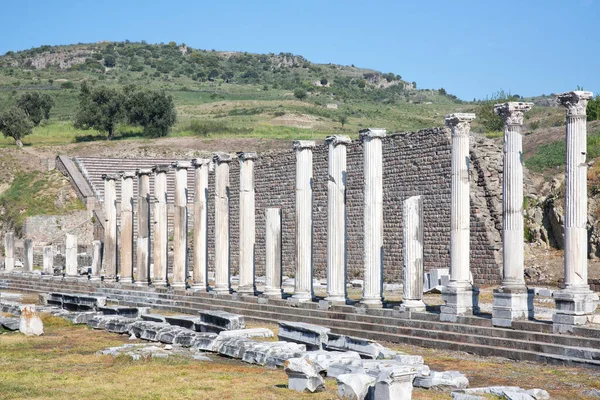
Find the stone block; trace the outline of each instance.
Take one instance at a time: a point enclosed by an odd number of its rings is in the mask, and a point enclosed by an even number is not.
[[[31,304],[26,305],[22,305],[20,308],[20,316],[19,331],[27,336],[41,336],[44,332],[44,326],[42,321],[36,312],[35,305]]]
[[[72,312],[65,315],[67,319],[73,323],[74,324],[87,324],[89,320],[98,315],[99,315],[99,313],[94,311],[89,311],[85,312]]]
[[[129,330],[130,333],[141,339],[152,341],[158,341],[157,337],[160,331],[165,328],[171,327],[169,324],[157,322],[145,321],[139,321],[134,321]]]
[[[214,349],[217,337],[217,334],[213,333],[205,332],[196,332],[191,343],[191,347],[201,350],[206,351],[214,351]],[[184,337],[185,333],[182,333],[175,338],[174,344],[178,344],[185,345],[182,343],[186,343],[190,340],[188,337]]]
[[[97,309],[105,315],[115,315],[130,318],[138,318],[139,314],[138,308],[134,307],[120,306],[102,306]]]
[[[241,315],[234,314],[223,311],[217,311],[208,310],[204,311],[200,311],[200,320],[202,323],[203,329],[212,328],[218,331],[227,330],[245,329],[244,317]]]
[[[338,397],[343,400],[362,400],[366,398],[370,388],[374,386],[377,379],[365,374],[342,374],[337,377],[338,391]]]
[[[408,400],[412,399],[413,381],[417,371],[413,368],[407,367],[393,367],[382,370],[376,379],[376,383],[374,388],[373,395],[373,400]]]
[[[431,371],[429,376],[416,376],[413,383],[415,387],[420,387],[428,389],[433,388],[444,388],[463,389],[468,388],[469,382],[465,375],[457,371],[447,371],[443,372]]]
[[[188,329],[177,326],[170,326],[161,329],[156,336],[156,340],[162,343],[169,344],[173,344],[176,337],[184,331]]]
[[[270,329],[264,328],[252,328],[250,329],[241,329],[237,330],[223,331],[218,334],[219,338],[239,337],[252,338],[256,337],[263,338],[270,338],[274,337],[274,333]]]
[[[20,318],[16,317],[1,317],[0,315],[0,327],[3,327],[2,328],[10,331],[14,331],[19,330],[20,320]]]
[[[305,344],[309,350],[322,350],[328,341],[328,336],[330,329],[328,328],[306,323],[298,322],[291,322],[281,321],[278,323],[279,327],[279,331],[278,336],[280,340],[291,341],[291,342]]]
[[[144,314],[140,316],[142,320],[156,322],[166,322],[165,317],[165,316],[158,314]]]
[[[325,389],[325,385],[323,379],[310,360],[298,358],[291,358],[284,362],[284,370],[288,376],[288,388],[300,392],[317,392]]]
[[[315,366],[319,372],[327,372],[328,368],[333,364],[338,363],[342,363],[354,360],[361,360],[360,354],[356,352],[352,351],[342,352],[336,351],[317,350],[313,351],[309,351],[303,354],[300,358],[305,358],[310,360]]]
[[[117,333],[121,334],[130,332],[133,325],[136,321],[135,319],[125,317],[117,316],[112,317],[105,322],[104,329],[110,332]]]
[[[388,358],[389,355],[393,356],[390,349],[388,349],[372,340],[350,336],[337,334],[329,332],[328,335],[328,340],[325,347],[327,350],[342,351],[354,351],[360,354],[363,358],[380,359]]]
[[[200,318],[198,317],[186,315],[179,315],[175,316],[163,316],[166,323],[193,330],[196,330],[196,325],[200,322]]]
[[[120,317],[114,316],[96,315],[88,320],[87,325],[94,329],[105,329],[106,323],[111,320]]]

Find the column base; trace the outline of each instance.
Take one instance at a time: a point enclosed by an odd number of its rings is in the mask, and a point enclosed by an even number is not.
[[[426,304],[421,300],[412,300],[406,299],[408,300],[403,300],[399,307],[400,312],[401,311],[420,312],[425,312],[426,310]]]
[[[208,291],[208,287],[206,283],[195,283],[191,285],[190,290],[194,291],[195,292],[206,292]]]
[[[247,285],[243,286],[239,286],[237,290],[237,293],[247,295],[256,295],[256,289],[254,285]]]
[[[145,287],[149,285],[149,282],[145,281],[135,281],[134,284],[134,286],[141,287]]]
[[[184,282],[172,282],[170,285],[171,288],[174,289],[186,289],[186,283]]]
[[[99,276],[90,276],[89,279],[90,281],[94,281],[96,282],[101,281],[101,277]]]
[[[572,332],[574,327],[580,325],[585,325],[588,321],[588,316],[594,313],[598,305],[599,300],[598,295],[589,289],[589,285],[578,287],[572,287],[558,291],[553,294],[556,310],[553,316],[553,324],[554,332],[558,333],[565,332]]]
[[[492,322],[493,326],[506,327],[510,327],[513,321],[517,320],[534,319],[534,313],[533,300],[535,295],[533,290],[524,286],[520,287],[501,287],[493,290],[494,302],[492,312]]]
[[[382,297],[378,296],[379,297],[364,297],[360,300],[360,304],[362,307],[369,308],[382,308],[383,304]]]
[[[168,283],[166,279],[163,279],[159,280],[153,280],[152,282],[152,286],[157,287],[166,287]]]
[[[470,316],[479,311],[478,304],[478,300],[479,290],[471,285],[469,282],[457,282],[455,281],[450,283],[442,289],[442,298],[447,305],[441,306],[440,321],[455,322],[459,316]]]
[[[120,277],[118,281],[120,282],[118,283],[132,285],[133,283],[133,279],[130,277]],[[114,279],[109,279],[105,278],[105,281],[114,282]]]
[[[226,286],[215,286],[211,291],[212,293],[219,294],[230,294],[231,292],[231,291],[230,287]]]
[[[308,302],[312,301],[312,294],[309,292],[295,292],[290,299],[291,299],[298,302]]]
[[[270,298],[282,298],[283,294],[283,293],[282,289],[278,289],[269,287],[265,287],[265,289],[263,293],[262,292],[262,296]]]
[[[342,294],[339,295],[335,294],[331,294],[333,295],[329,295],[323,300],[327,301],[332,304],[340,305],[345,305],[347,301],[346,296]]]

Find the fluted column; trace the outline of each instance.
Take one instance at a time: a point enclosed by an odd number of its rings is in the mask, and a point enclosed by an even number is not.
[[[250,152],[240,152],[238,155],[240,166],[240,198],[239,209],[240,221],[239,228],[240,232],[239,241],[239,266],[240,280],[238,290],[239,293],[250,294],[254,295],[256,293],[255,278],[255,203],[254,176],[254,162],[258,158],[256,153]]]
[[[533,303],[528,301],[529,296],[524,277],[524,225],[523,202],[523,170],[522,137],[521,132],[523,121],[523,115],[533,107],[533,103],[509,102],[511,103],[495,104],[495,112],[504,119],[504,152],[503,175],[503,275],[502,286],[494,291],[494,304],[492,314],[492,321],[495,326],[511,326],[512,321],[533,317]]]
[[[175,190],[174,203],[175,207],[174,222],[174,245],[173,268],[173,281],[170,286],[177,288],[186,288],[187,268],[187,202],[188,198],[187,177],[187,170],[192,167],[190,161],[178,161],[172,164],[175,169]]]
[[[296,264],[295,287],[293,298],[299,301],[311,301],[313,296],[312,283],[312,243],[313,225],[312,208],[313,160],[312,150],[315,146],[315,141],[293,141],[293,147],[296,153]]]
[[[564,258],[564,273],[565,289],[554,293],[556,305],[556,312],[553,317],[556,331],[571,330],[573,325],[586,324],[589,315],[593,313],[598,303],[598,295],[591,291],[588,284],[588,266],[587,199],[587,188],[586,109],[588,100],[592,98],[592,92],[574,91],[558,95],[558,103],[566,108],[566,156],[565,179]]]
[[[194,234],[193,241],[194,245],[193,270],[193,282],[191,288],[197,291],[206,291],[208,286],[207,274],[208,258],[207,231],[208,233],[208,215],[207,211],[208,203],[208,176],[210,160],[198,158],[191,161],[195,170],[194,183],[194,201],[193,205],[194,217]]]
[[[77,236],[70,234],[66,234],[65,243],[65,275],[68,277],[78,277],[78,266],[77,255],[78,251]]]
[[[43,249],[43,268],[42,270],[44,274],[53,275],[54,275],[54,256],[53,247],[51,246],[44,246]]]
[[[104,197],[105,227],[104,250],[105,281],[115,281],[117,273],[117,233],[116,180],[121,178],[118,174],[103,174],[104,184]]]
[[[346,303],[346,184],[347,176],[346,159],[347,145],[352,142],[348,136],[331,136],[325,139],[325,143],[328,147],[328,219],[327,242],[327,296],[325,300],[336,303]]]
[[[230,255],[229,232],[229,178],[230,162],[233,160],[229,154],[221,153],[216,153],[213,158],[215,165],[215,284],[214,291],[218,293],[230,293]]]
[[[133,253],[134,231],[133,227],[134,207],[134,184],[135,172],[121,172],[121,224],[119,248],[119,282],[130,284],[133,282]]]
[[[4,237],[5,253],[4,266],[5,264],[5,272],[13,272],[15,263],[14,256],[14,232],[7,232]]]
[[[167,175],[170,165],[158,165],[153,168],[154,178],[154,217],[153,221],[154,225],[153,267],[153,279],[152,284],[155,286],[166,286],[167,282],[168,256],[168,216],[167,193]]]
[[[426,307],[423,301],[423,283],[424,279],[423,258],[423,200],[421,196],[413,196],[403,201],[403,218],[402,222],[403,226],[403,293],[402,304],[403,308],[418,312],[425,311]]]
[[[445,120],[446,124],[451,130],[451,216],[450,251],[450,283],[443,288],[442,297],[447,305],[441,307],[440,320],[445,321],[456,321],[458,316],[473,314],[473,287],[470,281],[470,200],[469,167],[470,163],[469,142],[470,122],[475,119],[475,114],[459,113],[446,115]]]
[[[363,146],[364,172],[364,220],[363,224],[364,234],[364,252],[363,256],[364,274],[363,295],[360,303],[368,307],[378,308],[382,306],[383,296],[382,290],[383,284],[382,280],[383,276],[383,184],[382,139],[386,137],[386,129],[365,129],[360,131],[359,136]]]
[[[93,240],[92,243],[92,250],[93,248],[91,270],[90,274],[89,279],[93,281],[100,281],[100,275],[102,260],[102,242],[99,240]]]
[[[266,272],[264,295],[270,297],[281,298],[283,292],[281,287],[282,259],[281,250],[282,252],[281,241],[281,208],[267,208],[265,216],[266,220],[265,245],[266,246],[265,265]]]
[[[24,240],[24,249],[23,272],[25,273],[32,273],[33,269],[33,240],[29,238],[28,238]]]
[[[147,286],[149,282],[150,248],[151,244],[150,239],[150,192],[149,177],[152,172],[152,169],[137,169],[136,174],[138,177],[137,215],[137,223],[138,233],[136,243],[136,261],[135,284],[139,286]]]

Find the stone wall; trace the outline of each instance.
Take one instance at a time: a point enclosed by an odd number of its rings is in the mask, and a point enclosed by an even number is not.
[[[29,238],[33,239],[35,245],[54,244],[64,244],[66,234],[75,234],[78,238],[78,243],[92,244],[94,226],[93,228],[92,211],[84,211],[73,212],[67,215],[39,215],[26,218],[23,225],[23,237]]]

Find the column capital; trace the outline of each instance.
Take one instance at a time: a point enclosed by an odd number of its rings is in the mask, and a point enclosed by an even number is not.
[[[453,136],[465,136],[469,134],[470,130],[470,122],[474,120],[477,116],[473,113],[456,113],[452,114],[445,115],[445,122],[446,126],[450,127]]]
[[[169,169],[170,169],[170,165],[166,164],[161,164],[163,165],[157,165],[152,168],[152,170],[155,174],[164,173],[168,173]]]
[[[134,171],[121,171],[120,173],[120,177],[123,179],[125,179],[134,178],[136,175]]]
[[[299,151],[303,150],[304,149],[310,149],[315,147],[316,145],[315,141],[309,140],[294,140],[292,146],[294,150]]]
[[[120,179],[120,175],[115,173],[111,173],[113,174],[103,174],[102,177],[104,181],[113,180],[115,180]]]
[[[191,161],[193,167],[198,168],[204,165],[208,165],[211,163],[211,159],[205,158],[196,158]]]
[[[145,175],[149,175],[152,173],[152,169],[150,168],[139,168],[137,169],[136,170],[136,175],[139,176]]]
[[[380,128],[367,128],[359,131],[359,139],[362,143],[366,138],[385,138],[386,136],[386,129]]]
[[[258,156],[256,152],[239,152],[238,151],[237,156],[241,162],[249,160],[254,160],[258,159]]]
[[[351,140],[349,136],[343,135],[333,135],[326,137],[326,138],[324,142],[325,145],[330,145],[331,143],[334,147],[341,144],[346,145],[351,143]]]
[[[220,152],[218,153],[214,153],[213,157],[213,161],[218,164],[221,163],[230,163],[232,160],[232,158],[230,154]]]
[[[184,169],[188,169],[192,166],[190,161],[176,161],[171,164],[171,165],[178,170]]]
[[[534,104],[529,102],[506,102],[508,103],[496,104],[494,105],[494,109],[495,113],[503,118],[505,125],[523,125],[523,117],[524,113],[532,109]]]
[[[585,116],[588,100],[592,99],[594,93],[587,91],[573,91],[569,92],[558,94],[556,99],[558,104],[566,107],[566,112],[567,116]]]

